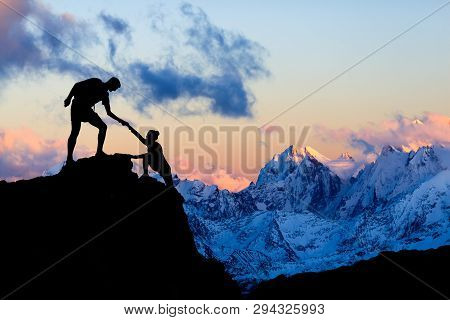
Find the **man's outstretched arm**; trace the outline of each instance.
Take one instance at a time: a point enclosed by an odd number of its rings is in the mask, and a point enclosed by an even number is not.
[[[103,101],[103,104],[106,110],[108,116],[117,121],[121,124],[125,126],[129,125],[127,124],[129,123],[115,115],[111,110],[111,108],[109,102],[110,101]]]

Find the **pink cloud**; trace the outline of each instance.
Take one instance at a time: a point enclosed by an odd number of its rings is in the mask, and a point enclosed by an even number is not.
[[[0,179],[15,180],[22,178],[29,178],[41,175],[44,170],[59,162],[62,162],[65,156],[65,141],[57,140],[44,139],[31,130],[26,128],[20,129],[0,130]]]
[[[42,137],[29,128],[22,128],[20,129],[0,129],[0,180],[4,180],[13,181],[21,179],[27,179],[39,176],[46,170],[57,164],[61,163],[65,160],[66,154],[66,139],[46,139]],[[84,157],[92,153],[85,146],[77,146],[76,157]]]
[[[170,161],[173,174],[177,174],[180,179],[199,180],[208,185],[217,185],[221,189],[226,189],[233,192],[236,192],[248,187],[251,182],[252,181],[242,176],[230,173],[223,169],[217,169],[201,170],[193,167],[192,162],[185,158],[177,157],[174,161]],[[142,175],[142,165],[141,161],[134,161],[134,166],[133,170]]]
[[[450,145],[450,116],[427,112],[420,117],[412,118],[400,115],[395,118],[384,121],[380,123],[370,123],[358,130],[352,130],[347,128],[333,129],[318,125],[314,128],[315,134],[319,135],[324,142],[344,141],[355,149],[359,149],[365,154],[371,154],[376,152],[384,145],[392,145],[409,149],[415,150],[421,146],[441,144],[444,145]]]
[[[218,169],[211,173],[200,173],[199,171],[195,171],[190,174],[180,176],[190,180],[200,180],[208,185],[217,185],[221,189],[226,189],[233,192],[236,192],[248,187],[251,181],[244,177],[235,175],[228,173],[223,169]]]

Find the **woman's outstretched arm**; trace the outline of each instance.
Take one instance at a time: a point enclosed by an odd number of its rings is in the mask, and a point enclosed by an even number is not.
[[[142,142],[140,143],[146,144],[146,139],[136,130],[128,124],[127,126],[128,128],[132,133],[134,135]]]
[[[149,156],[149,153],[143,153],[145,154],[136,155],[132,155],[131,158],[134,159],[143,159],[147,156]]]

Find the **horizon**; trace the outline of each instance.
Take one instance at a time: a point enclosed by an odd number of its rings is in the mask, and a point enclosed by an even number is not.
[[[212,179],[205,179],[204,176],[200,177],[196,177],[197,172],[190,172],[188,176],[180,175],[176,172],[172,172],[173,176],[178,178],[183,181],[199,181],[208,186],[215,186],[222,190],[227,190],[231,192],[239,192],[249,187],[252,183],[255,184],[266,165],[292,148],[289,154],[299,154],[299,149],[303,158],[299,159],[302,161],[306,155],[310,156],[322,164],[339,177],[342,181],[346,181],[357,176],[360,172],[364,170],[366,165],[375,163],[383,151],[391,148],[398,152],[416,155],[422,149],[433,149],[437,147],[441,148],[448,149],[448,145],[438,143],[419,146],[415,148],[410,148],[403,146],[396,146],[388,144],[381,146],[380,150],[372,154],[361,160],[355,160],[351,153],[345,152],[341,153],[338,157],[330,159],[325,156],[311,146],[308,145],[300,147],[293,145],[288,146],[287,148],[276,153],[262,166],[253,180],[246,180],[241,177],[235,177],[221,170],[215,172],[211,175]],[[50,176],[58,174],[66,163],[62,162],[46,170],[41,174],[44,176]],[[140,163],[133,161],[133,172],[137,173],[141,173]],[[156,172],[150,175],[162,183],[162,177]]]
[[[104,1],[95,2],[5,0],[0,6],[0,43],[4,50],[0,54],[0,179],[13,180],[33,177],[65,160],[71,113],[63,107],[63,100],[75,82],[97,76],[106,82],[111,72],[122,80],[122,89],[110,94],[112,110],[141,130],[155,126],[162,133],[159,139],[172,166],[178,168],[187,164],[189,171],[181,176],[237,190],[257,177],[257,171],[275,154],[300,141],[300,146],[310,145],[329,159],[336,159],[340,153],[350,152],[358,161],[370,161],[383,145],[403,146],[414,149],[424,145],[442,144],[448,147],[450,140],[450,118],[448,112],[450,74],[445,66],[450,66],[449,44],[445,37],[450,32],[450,9],[438,1],[400,1],[394,5],[385,1],[358,7],[354,1],[344,1],[338,5],[329,1],[322,4],[287,2],[281,7],[269,2],[230,2],[226,5],[198,0],[183,2],[138,1],[132,6]],[[138,154],[142,147],[128,131],[108,119],[101,104],[95,109],[108,125],[105,152]],[[78,157],[91,156],[95,153],[96,129],[86,127],[82,129],[76,149]],[[243,159],[251,165],[250,173],[242,167]],[[192,129],[194,139],[183,127]],[[294,142],[290,134],[290,128],[294,128]],[[258,139],[268,134],[272,140]],[[323,86],[344,71],[343,75]]]

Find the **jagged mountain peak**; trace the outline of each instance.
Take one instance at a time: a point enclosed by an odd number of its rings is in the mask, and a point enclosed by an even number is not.
[[[305,154],[310,157],[313,158],[323,164],[329,163],[330,159],[323,155],[321,153],[309,146],[306,146],[304,149]]]
[[[384,146],[380,155],[375,161],[375,165],[380,166],[385,166],[392,167],[396,163],[402,164],[406,167],[408,165],[425,165],[425,163],[431,161],[437,164],[440,160],[444,164],[443,167],[445,167],[446,159],[445,155],[448,151],[448,149],[444,147],[439,146],[427,145],[419,147],[416,151],[407,148],[401,147],[395,147],[391,145],[386,145],[388,146]]]
[[[399,152],[403,152],[394,146],[392,145],[384,145],[382,148],[380,155],[381,156],[387,155],[391,153]]]
[[[306,157],[314,159],[322,163],[326,163],[331,160],[310,146],[298,147],[291,145],[281,153],[274,155],[273,160],[278,161],[287,161],[291,160],[298,163],[302,161]]]
[[[276,154],[261,170],[258,177],[256,185],[259,186],[269,183],[276,183],[285,181],[288,176],[294,174],[294,172],[302,167],[319,167],[329,162],[330,160],[311,147],[307,146],[308,147],[297,148],[292,145],[281,153]]]
[[[440,172],[447,169],[448,161],[450,159],[448,149],[431,146],[425,146],[421,147],[416,151],[404,152],[392,146],[385,146],[381,154],[374,163],[367,166],[356,179],[346,197],[342,200],[340,212],[344,216],[348,215],[352,216],[375,209],[380,205],[387,206],[398,199],[398,197],[411,192],[420,186],[420,185]]]
[[[268,173],[276,175],[279,178],[278,181],[283,180],[291,173],[293,172],[294,168],[300,165],[323,165],[327,167],[335,174],[344,179],[348,179],[353,176],[362,166],[358,165],[351,155],[347,152],[342,153],[339,159],[331,160],[310,146],[298,148],[291,145],[281,153],[275,155],[272,160],[261,171],[260,176]],[[263,177],[265,179],[258,179],[260,183],[267,180]]]
[[[272,161],[278,162],[282,162],[291,161],[298,163],[302,161],[305,155],[305,154],[301,148],[296,148],[295,146],[291,145],[286,149],[280,153],[275,154],[272,159]]]

